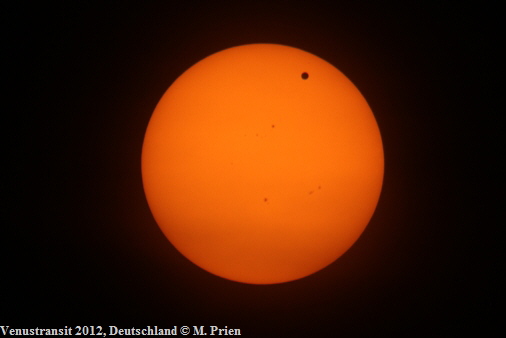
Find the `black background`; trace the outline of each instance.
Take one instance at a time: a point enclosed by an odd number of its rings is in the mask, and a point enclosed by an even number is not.
[[[6,197],[1,280],[2,286],[0,326],[60,328],[66,325],[114,325],[124,328],[147,325],[162,327],[204,325],[239,328],[246,337],[345,336],[362,336],[387,332],[448,335],[481,328],[491,313],[496,292],[491,284],[498,248],[491,243],[499,224],[491,219],[498,183],[491,185],[484,171],[495,109],[490,102],[498,89],[493,90],[490,36],[493,9],[431,5],[325,5],[314,2],[303,5],[288,1],[266,4],[239,2],[174,5],[160,2],[138,5],[71,2],[48,6],[6,8],[8,73],[7,118],[3,125],[7,153],[4,182]],[[191,264],[173,248],[156,225],[143,194],[140,167],[140,157],[144,133],[155,105],[172,82],[195,62],[226,47],[261,42],[285,44],[306,50],[332,63],[353,81],[369,102],[382,132],[386,160],[384,186],[377,210],[362,237],[344,256],[322,271],[301,280],[277,285],[259,286],[236,283],[212,275]]]

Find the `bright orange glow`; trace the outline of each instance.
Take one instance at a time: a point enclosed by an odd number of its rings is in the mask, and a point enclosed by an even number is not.
[[[373,214],[381,191],[384,163],[381,136],[371,109],[357,88],[335,67],[314,55],[296,48],[272,44],[251,44],[227,49],[212,55],[195,64],[179,77],[166,92],[155,109],[146,132],[142,155],[142,175],[147,201],[158,224],[171,243],[189,260],[211,273],[235,281],[257,284],[281,283],[305,277],[327,266],[349,249],[362,233]]]

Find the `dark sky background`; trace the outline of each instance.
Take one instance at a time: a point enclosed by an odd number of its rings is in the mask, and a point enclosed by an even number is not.
[[[490,38],[492,15],[482,8],[438,5],[370,6],[306,4],[284,1],[264,5],[250,2],[173,5],[161,2],[138,5],[69,2],[51,6],[4,8],[8,23],[6,54],[10,61],[4,66],[12,76],[6,99],[13,104],[5,106],[8,118],[3,125],[7,155],[4,183],[7,198],[2,233],[0,326],[61,328],[66,325],[115,325],[120,327],[204,325],[239,328],[246,337],[299,337],[318,333],[339,336],[366,336],[386,332],[448,335],[483,327],[497,295],[492,283],[499,247],[491,244],[501,222],[495,221],[492,202],[500,189],[484,168],[491,148],[486,141],[498,123],[491,101],[499,88],[493,89]],[[280,43],[306,50],[332,63],[353,81],[371,105],[382,134],[386,160],[384,186],[377,210],[363,235],[346,254],[322,271],[296,282],[267,286],[248,285],[221,279],[196,267],[174,249],[156,225],[144,197],[140,168],[141,147],[148,121],[160,97],[178,76],[200,59],[228,47],[257,42]]]

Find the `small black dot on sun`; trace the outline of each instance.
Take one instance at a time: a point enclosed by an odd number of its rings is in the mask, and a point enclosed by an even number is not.
[[[308,80],[309,74],[307,72],[303,72],[301,75],[302,79],[306,80],[307,78]]]

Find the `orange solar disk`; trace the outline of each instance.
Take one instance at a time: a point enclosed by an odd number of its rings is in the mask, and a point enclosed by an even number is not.
[[[251,284],[267,284],[291,281],[307,276],[329,265],[351,247],[361,234],[371,218],[377,204],[383,180],[384,160],[381,136],[371,109],[357,88],[335,67],[314,55],[296,48],[273,44],[250,44],[226,49],[201,60],[181,75],[169,88],[159,102],[148,125],[142,150],[142,177],[147,200],[156,221],[170,242],[189,260],[209,272],[227,279]]]

